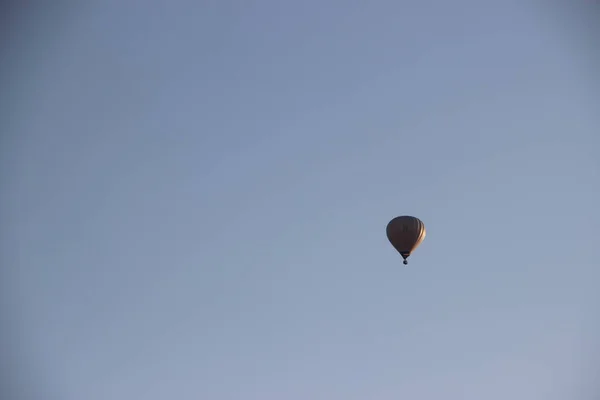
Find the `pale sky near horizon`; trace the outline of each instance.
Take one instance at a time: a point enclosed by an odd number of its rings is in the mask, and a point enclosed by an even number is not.
[[[254,1],[146,2],[144,6],[116,0],[22,14],[4,54],[1,124],[2,223],[4,278],[4,346],[12,348],[3,368],[14,393],[52,400],[204,399],[209,400],[399,400],[532,400],[597,399],[600,372],[598,266],[600,215],[600,121],[586,44],[574,36],[575,20],[562,20],[556,10],[518,1]],[[404,213],[422,218],[429,234],[405,266],[384,235],[387,221]]]

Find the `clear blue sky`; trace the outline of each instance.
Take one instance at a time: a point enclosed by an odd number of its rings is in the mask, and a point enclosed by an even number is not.
[[[475,400],[594,399],[600,362],[599,273],[600,123],[585,40],[576,40],[574,20],[562,20],[556,9],[529,6],[523,1],[255,1],[145,2],[82,2],[77,8],[23,13],[5,50],[2,126],[2,203],[5,274],[5,319],[10,325],[13,386],[47,399],[75,400],[190,399],[224,400],[439,399]],[[406,268],[385,237],[386,222],[402,213],[420,217],[429,234]]]

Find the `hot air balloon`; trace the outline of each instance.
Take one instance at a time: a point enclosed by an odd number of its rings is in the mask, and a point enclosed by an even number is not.
[[[407,259],[415,249],[419,246],[426,236],[426,231],[424,223],[418,218],[410,216],[400,216],[391,220],[386,227],[386,233],[388,239],[392,245],[400,254],[404,260],[402,264],[407,265],[408,263]]]

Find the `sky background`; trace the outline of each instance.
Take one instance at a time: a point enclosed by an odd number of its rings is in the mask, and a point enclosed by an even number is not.
[[[353,0],[148,2],[140,3],[115,0],[17,12],[3,39],[0,154],[3,281],[2,307],[3,387],[14,398],[77,400],[186,399],[229,400],[414,399],[507,400],[597,399],[600,371],[599,314],[600,144],[597,82],[590,56],[592,48],[574,14],[526,2]],[[425,222],[429,234],[405,266],[384,235],[388,220],[406,213]]]

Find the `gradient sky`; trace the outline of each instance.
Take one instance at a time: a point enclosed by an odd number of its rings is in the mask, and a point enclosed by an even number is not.
[[[76,400],[189,399],[223,400],[440,399],[481,400],[594,399],[600,367],[600,306],[598,259],[600,216],[600,121],[585,41],[577,40],[555,9],[533,6],[524,1],[265,1],[131,2],[113,0],[22,13],[5,50],[2,127],[2,199],[5,315],[12,349],[11,388],[44,399]],[[405,268],[384,235],[388,220],[403,213],[420,217],[429,229],[427,238]]]

